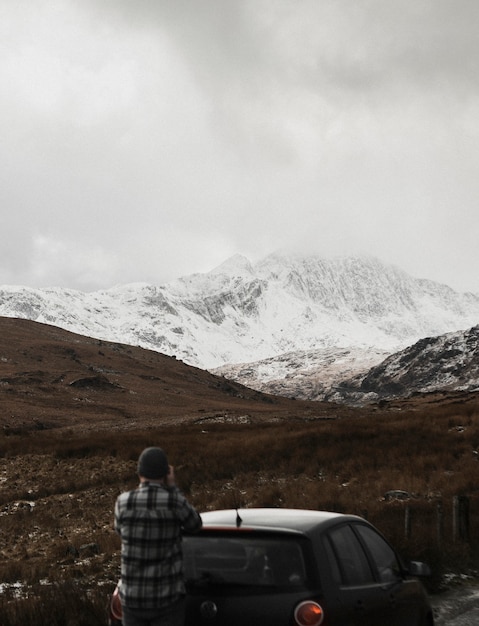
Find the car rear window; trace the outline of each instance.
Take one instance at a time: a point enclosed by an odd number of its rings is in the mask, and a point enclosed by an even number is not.
[[[184,537],[184,565],[186,581],[190,583],[205,584],[246,585],[260,588],[267,587],[300,587],[306,585],[306,570],[301,541],[293,538],[263,536],[242,532],[234,535],[228,534],[223,535],[206,533]]]

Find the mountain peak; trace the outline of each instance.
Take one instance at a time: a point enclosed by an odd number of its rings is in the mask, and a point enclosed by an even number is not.
[[[209,274],[226,274],[230,276],[238,276],[253,275],[253,267],[250,261],[244,256],[240,254],[235,254],[209,272]]]

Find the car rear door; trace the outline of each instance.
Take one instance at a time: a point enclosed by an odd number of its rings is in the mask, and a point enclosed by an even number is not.
[[[329,567],[328,572],[322,572],[323,581],[328,576],[328,600],[327,613],[333,626],[390,626],[390,622],[384,620],[389,608],[382,585],[377,579],[358,536],[353,530],[349,524],[343,524],[329,530],[325,538],[325,546]]]
[[[388,626],[415,626],[421,624],[427,611],[425,593],[420,582],[414,579],[408,579],[405,575],[400,562],[394,550],[378,532],[370,526],[358,523],[352,526],[364,544],[377,577],[381,583],[381,588],[389,609],[387,619]]]
[[[308,564],[310,543],[304,536],[295,533],[273,532],[257,532],[246,530],[203,529],[200,533],[185,537],[183,541],[185,573],[187,588],[187,605],[185,626],[291,626],[295,607],[302,601],[316,598],[317,591],[310,579],[312,565]]]

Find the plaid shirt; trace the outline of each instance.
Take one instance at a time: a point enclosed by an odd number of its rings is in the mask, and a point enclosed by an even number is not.
[[[165,607],[179,599],[185,592],[183,577],[182,548],[182,529],[193,532],[199,530],[202,524],[200,516],[176,487],[165,487],[158,483],[146,482],[133,491],[123,493],[118,497],[115,507],[115,529],[122,539],[120,597],[125,606],[133,608],[160,608]]]

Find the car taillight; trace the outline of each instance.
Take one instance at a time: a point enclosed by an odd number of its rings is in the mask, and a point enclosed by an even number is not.
[[[111,616],[116,620],[122,621],[122,607],[118,589],[118,587],[116,587],[112,595],[110,605],[110,610]]]
[[[295,623],[299,626],[318,626],[323,622],[324,614],[322,607],[318,603],[311,601],[304,601],[297,605],[294,613]]]

